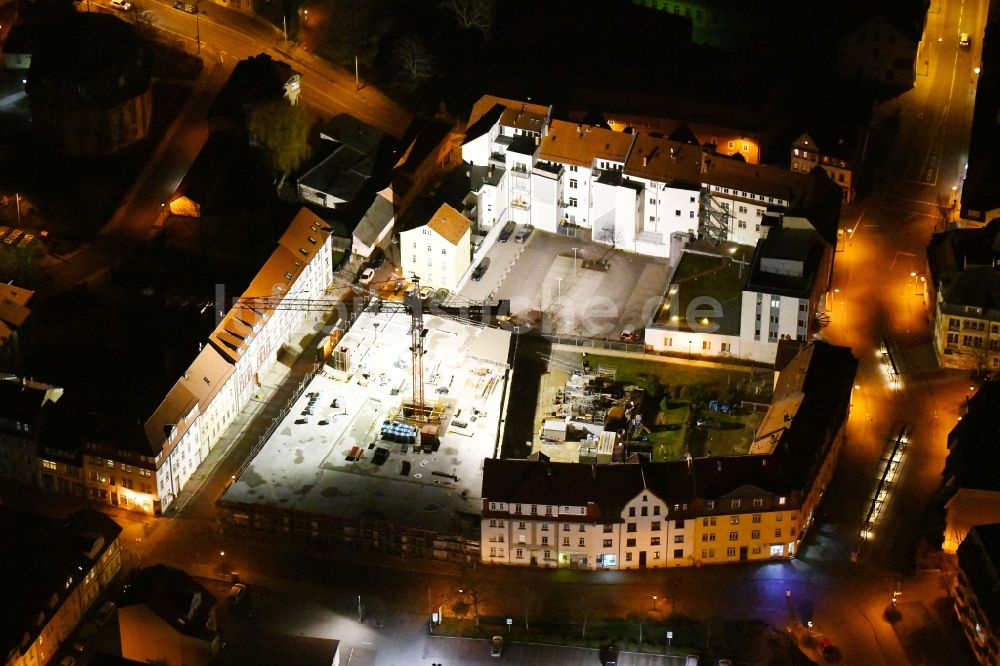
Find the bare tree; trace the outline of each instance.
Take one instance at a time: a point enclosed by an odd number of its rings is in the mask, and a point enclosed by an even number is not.
[[[406,35],[400,39],[393,51],[394,61],[400,70],[404,87],[412,91],[431,78],[435,72],[435,66],[434,59],[429,50],[421,39],[413,35]]]
[[[494,0],[444,0],[441,6],[449,10],[453,15],[459,25],[463,29],[478,29],[485,39],[489,39],[492,30],[495,13]]]

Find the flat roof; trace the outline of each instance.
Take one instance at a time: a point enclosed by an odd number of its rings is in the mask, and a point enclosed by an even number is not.
[[[749,272],[748,262],[754,251],[754,247],[725,242],[713,247],[708,241],[698,241],[685,249],[669,282],[664,307],[661,307],[656,319],[659,324],[676,326],[680,330],[687,330],[691,328],[686,319],[689,303],[700,297],[710,297],[721,303],[723,316],[710,318],[720,328],[715,332],[721,335],[739,335],[743,285]]]
[[[399,419],[401,404],[412,396],[410,316],[400,312],[363,312],[335,349],[345,360],[347,370],[337,370],[331,364],[311,382],[244,473],[223,495],[222,501],[229,504],[269,505],[288,510],[339,516],[357,520],[380,520],[441,533],[460,533],[465,522],[458,520],[463,514],[480,515],[483,459],[493,457],[499,439],[501,412],[507,379],[506,361],[511,339],[510,332],[437,316],[424,315],[425,341],[424,367],[425,401],[442,410],[437,451],[425,453],[381,437],[383,423]],[[388,459],[380,465],[373,460],[378,447],[389,451]],[[346,458],[353,447],[360,447],[364,457],[354,462]],[[311,414],[303,415],[312,400]]]

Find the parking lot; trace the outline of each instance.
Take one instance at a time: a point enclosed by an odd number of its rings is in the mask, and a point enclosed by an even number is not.
[[[668,271],[667,260],[614,250],[605,245],[535,230],[524,244],[516,243],[512,237],[507,243],[495,243],[487,252],[491,265],[481,281],[469,281],[461,290],[462,295],[475,301],[491,297],[510,300],[512,313],[533,326],[541,326],[544,334],[586,337],[617,337],[625,325],[643,326],[647,315],[658,303],[666,282]],[[607,271],[584,268],[584,261],[606,260],[608,264]]]

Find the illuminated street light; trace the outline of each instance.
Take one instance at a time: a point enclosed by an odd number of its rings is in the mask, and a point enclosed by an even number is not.
[[[653,595],[652,597],[653,603],[653,611],[656,612],[656,603],[658,598],[657,595]]]
[[[976,66],[973,71],[975,73],[973,74],[979,75],[981,72],[981,68],[978,66]]]

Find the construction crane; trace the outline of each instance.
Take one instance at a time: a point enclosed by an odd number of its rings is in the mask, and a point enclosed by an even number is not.
[[[408,313],[411,318],[411,335],[412,403],[411,407],[413,421],[426,422],[428,418],[428,412],[425,406],[423,357],[424,353],[424,342],[427,332],[423,324],[423,312],[422,303],[419,297],[419,277],[414,275],[411,280],[415,287],[410,296],[404,296],[403,301],[384,301],[375,297],[370,303],[374,303],[375,312]],[[273,297],[243,297],[235,300],[232,307],[258,311],[277,310],[316,311],[326,311],[344,301],[334,298],[299,298],[275,296]],[[354,290],[354,286],[341,288]],[[396,283],[395,279],[384,283]]]

